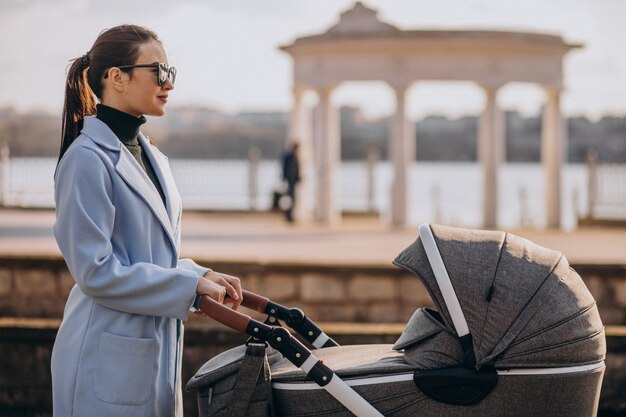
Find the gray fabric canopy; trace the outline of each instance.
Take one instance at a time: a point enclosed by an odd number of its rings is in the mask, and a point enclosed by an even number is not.
[[[431,225],[431,230],[472,335],[477,369],[486,364],[502,367],[552,367],[578,365],[597,362],[604,359],[606,350],[603,326],[594,300],[580,277],[569,265],[565,257],[559,252],[541,247],[529,241],[508,233],[465,229]],[[447,361],[447,366],[462,361],[462,349],[454,344],[455,328],[420,238],[398,255],[393,263],[416,274],[424,283],[441,315],[442,329],[435,331],[434,315],[422,309],[418,310],[407,326],[395,348],[405,349],[407,359],[427,367],[428,361],[424,362],[424,351],[436,352],[432,345],[435,339],[444,341],[448,354],[442,363],[441,356],[431,363],[434,368]]]

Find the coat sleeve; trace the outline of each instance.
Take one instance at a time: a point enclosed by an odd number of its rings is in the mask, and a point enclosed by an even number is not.
[[[124,266],[114,254],[111,241],[116,212],[112,196],[112,181],[104,162],[96,152],[87,148],[76,147],[68,152],[58,166],[55,181],[55,196],[57,219],[54,228],[54,234],[71,274],[82,292],[96,302],[109,308],[133,314],[173,317],[183,320],[187,318],[189,307],[195,298],[198,279],[197,271],[181,268],[165,268],[151,263],[141,262]]]
[[[193,271],[200,276],[204,276],[208,272],[213,270],[199,265],[191,259],[187,258],[183,258],[178,261],[178,268],[184,269],[186,270]]]

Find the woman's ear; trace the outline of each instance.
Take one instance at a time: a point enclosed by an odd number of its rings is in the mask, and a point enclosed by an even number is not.
[[[129,79],[129,74],[120,70],[119,68],[115,67],[110,67],[106,74],[105,83],[109,84],[113,89],[119,92],[124,92],[126,83]]]

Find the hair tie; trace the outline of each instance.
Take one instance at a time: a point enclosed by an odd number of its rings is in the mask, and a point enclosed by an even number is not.
[[[88,67],[90,62],[89,56],[89,52],[87,52],[81,57],[81,61],[84,67]]]

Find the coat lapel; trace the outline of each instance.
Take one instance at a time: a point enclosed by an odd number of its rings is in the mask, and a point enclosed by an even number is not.
[[[119,159],[115,165],[115,169],[118,174],[130,188],[134,190],[139,197],[143,199],[164,229],[168,237],[175,252],[178,253],[178,250],[171,220],[158,192],[148,176],[139,165],[131,154],[122,144],[107,125],[94,117],[85,118],[83,132],[95,142],[108,149],[118,151],[119,153]],[[161,182],[167,201],[171,198],[163,184],[161,169],[154,168]],[[149,155],[150,161],[155,165],[153,156],[150,151]]]
[[[170,170],[168,158],[153,147],[145,136],[140,132],[138,138],[143,150],[146,154],[153,168],[162,188],[166,202],[166,209],[170,222],[171,227],[174,232],[177,230],[181,207],[179,194]]]

